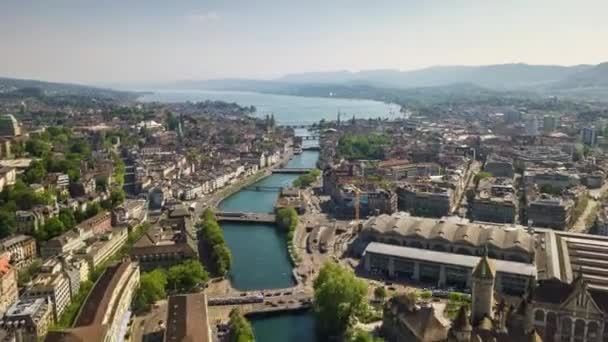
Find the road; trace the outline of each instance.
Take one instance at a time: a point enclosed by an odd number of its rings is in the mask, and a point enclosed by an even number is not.
[[[584,233],[588,231],[590,227],[587,224],[589,216],[597,214],[597,207],[600,205],[601,199],[606,193],[608,190],[608,182],[598,189],[589,190],[589,198],[588,203],[584,211],[577,220],[569,231],[573,232]]]
[[[148,342],[159,341],[158,339],[160,331],[164,329],[159,323],[165,323],[167,312],[167,300],[162,300],[157,302],[150,312],[143,316],[135,316],[133,323],[132,341],[139,342],[139,341]]]
[[[584,211],[569,231],[580,233],[585,233],[589,230],[590,226],[587,226],[588,219],[590,215],[595,215],[597,212],[596,208],[599,203],[595,200],[593,198],[589,198],[587,205]]]

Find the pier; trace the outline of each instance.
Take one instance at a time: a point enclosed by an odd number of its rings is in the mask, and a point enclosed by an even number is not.
[[[273,224],[276,223],[276,217],[274,214],[266,213],[259,213],[237,212],[216,212],[215,214],[218,222],[238,222],[247,223],[251,222],[256,223],[269,223]]]

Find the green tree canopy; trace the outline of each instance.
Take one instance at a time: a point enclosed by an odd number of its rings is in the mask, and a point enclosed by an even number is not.
[[[309,186],[314,182],[316,181],[319,176],[321,172],[317,169],[314,169],[309,172],[303,175],[298,176],[293,182],[292,186],[297,187],[304,188]]]
[[[15,233],[16,225],[16,221],[14,213],[3,210],[0,210],[0,239],[10,236]]]
[[[387,294],[387,293],[386,289],[382,286],[379,286],[374,289],[374,295],[377,299],[382,300],[386,298]]]
[[[254,342],[255,340],[254,334],[251,325],[243,315],[237,307],[230,312],[229,318],[230,335],[229,342]]]
[[[29,184],[36,183],[41,183],[48,173],[45,166],[42,161],[34,160],[27,169],[24,174],[24,181]]]
[[[123,188],[116,188],[111,191],[110,199],[111,201],[112,208],[116,208],[117,207],[123,203],[125,199],[125,192],[121,189]]]
[[[193,289],[197,286],[206,283],[209,279],[209,275],[200,262],[196,260],[190,260],[183,263],[170,267],[167,273],[167,284],[169,289],[176,290],[180,290],[189,291]]]
[[[230,269],[232,264],[232,256],[224,238],[223,231],[218,223],[212,210],[208,208],[203,211],[201,216],[202,220],[197,226],[200,240],[202,241],[207,251],[207,260],[213,263],[210,268],[211,272],[215,275],[222,276],[226,275]]]
[[[353,272],[333,262],[328,262],[322,268],[314,282],[314,308],[317,319],[318,325],[322,332],[329,336],[342,336],[350,326],[353,318],[357,315],[365,308],[365,304],[364,300],[367,292],[367,285],[363,280],[357,279]]]
[[[232,262],[232,255],[229,249],[226,244],[221,244],[213,246],[213,253],[215,265],[215,270],[218,275],[225,276],[231,268]]]
[[[25,150],[26,151],[35,157],[43,157],[49,154],[51,150],[51,145],[48,143],[38,138],[32,138],[26,141]]]
[[[74,228],[76,224],[76,220],[73,211],[70,209],[61,209],[58,217],[59,219],[63,224],[66,230]]]
[[[166,119],[166,124],[167,130],[173,131],[177,130],[177,129],[179,125],[179,120],[175,115],[174,113],[168,111]]]
[[[374,337],[371,333],[363,330],[357,329],[353,329],[348,332],[347,336],[346,341],[351,342],[382,342],[383,340],[384,339]]]
[[[339,155],[348,160],[361,159],[382,159],[384,156],[383,147],[389,144],[390,140],[386,135],[373,133],[369,134],[360,134],[362,135],[347,134],[341,137],[338,142],[338,151]]]
[[[62,221],[57,217],[55,217],[50,219],[41,227],[37,230],[36,234],[36,238],[40,241],[47,241],[63,233],[66,229]]]
[[[166,298],[166,291],[165,289],[168,283],[167,276],[164,271],[160,269],[153,270],[155,271],[142,274],[140,280],[140,285],[135,296],[133,306],[138,310],[144,310],[148,309],[150,305],[161,299]]]

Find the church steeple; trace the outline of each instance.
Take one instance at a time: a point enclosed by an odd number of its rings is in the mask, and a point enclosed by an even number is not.
[[[472,321],[474,325],[480,322],[484,317],[493,318],[494,294],[494,283],[496,275],[496,270],[493,259],[488,258],[487,251],[472,272]]]

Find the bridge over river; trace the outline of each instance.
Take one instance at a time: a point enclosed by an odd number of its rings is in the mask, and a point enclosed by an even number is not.
[[[271,186],[255,185],[251,185],[243,188],[243,190],[253,191],[264,192],[281,192],[283,189],[283,187],[277,186]]]
[[[239,222],[246,223],[250,222],[265,223],[269,223],[274,224],[276,221],[276,215],[269,213],[264,213],[232,212],[227,212],[221,211],[215,213],[218,222]]]
[[[311,171],[313,169],[311,168],[276,168],[278,169],[273,169],[272,172],[274,174],[305,174]]]
[[[210,309],[217,311],[216,319],[228,314],[233,308],[238,307],[246,315],[253,315],[282,312],[304,310],[308,309],[312,306],[313,294],[311,290],[296,286],[284,289],[272,289],[244,292],[234,292],[227,295],[221,295],[217,296],[211,295],[207,298]]]

